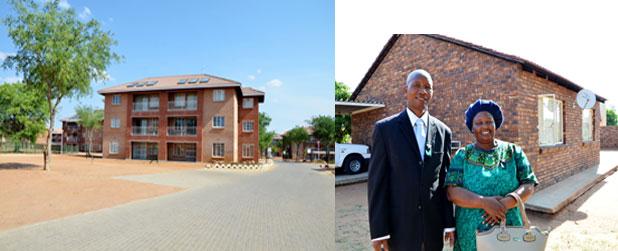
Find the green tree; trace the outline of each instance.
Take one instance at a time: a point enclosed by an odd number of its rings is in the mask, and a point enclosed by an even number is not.
[[[313,126],[313,131],[312,136],[318,140],[319,140],[321,146],[326,149],[326,160],[328,164],[330,154],[329,153],[330,148],[333,144],[335,139],[335,121],[332,116],[322,115],[312,117],[308,122],[309,124]]]
[[[12,39],[17,51],[16,55],[7,57],[3,63],[3,67],[14,69],[19,73],[23,73],[24,83],[32,89],[42,92],[46,100],[49,113],[49,122],[47,130],[47,141],[44,153],[44,170],[50,170],[51,154],[51,137],[54,126],[54,121],[58,106],[63,98],[83,97],[92,93],[91,81],[101,81],[107,78],[106,69],[113,60],[117,62],[121,59],[117,54],[111,51],[111,46],[118,44],[112,37],[111,32],[102,32],[99,23],[93,19],[84,24],[78,20],[74,9],[60,9],[58,0],[46,2],[41,9],[37,1],[29,0],[11,0],[16,15],[2,19],[3,24],[7,26],[8,36]]]
[[[77,116],[79,119],[78,124],[82,125],[82,128],[86,130],[86,137],[88,138],[89,142],[87,153],[87,156],[91,156],[92,146],[92,139],[95,131],[102,127],[102,121],[104,117],[104,113],[103,110],[95,110],[92,106],[78,106],[76,109]]]
[[[266,128],[270,123],[273,120],[265,113],[260,111],[259,116],[259,144],[260,152],[263,156],[268,147],[270,146],[273,140],[275,133],[274,131],[267,132]]]
[[[296,161],[298,161],[300,145],[301,144],[307,141],[310,137],[306,130],[302,127],[301,126],[297,126],[292,129],[292,130],[288,131],[287,136],[286,134],[287,140],[291,143],[296,144]]]
[[[607,126],[617,126],[618,124],[618,116],[615,111],[613,107],[611,108],[606,109],[607,121]]]
[[[32,143],[36,142],[37,137],[45,132],[45,122],[48,117],[48,113],[44,99],[39,92],[30,90],[24,83],[16,83],[14,84],[6,84],[0,85],[0,137],[4,137],[17,144],[27,140]],[[17,146],[14,151],[19,151]]]
[[[335,115],[335,142],[340,143],[344,143],[349,140],[351,132],[351,115]],[[347,101],[351,95],[349,89],[349,87],[342,82],[336,82],[335,95],[336,95],[335,99],[338,101]]]

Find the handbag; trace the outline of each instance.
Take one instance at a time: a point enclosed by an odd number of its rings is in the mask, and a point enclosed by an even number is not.
[[[523,226],[506,226],[506,220],[502,219],[499,227],[494,225],[490,230],[483,232],[476,232],[476,245],[478,251],[520,251],[524,250],[537,251],[541,251],[545,249],[550,229],[542,230],[539,228],[531,225],[527,217],[524,204],[518,194],[513,192],[508,194],[516,199],[520,208]]]

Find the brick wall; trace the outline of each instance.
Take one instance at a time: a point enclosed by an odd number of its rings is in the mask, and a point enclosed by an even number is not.
[[[243,108],[243,100],[241,97],[238,101],[238,126],[239,130],[238,131],[239,145],[238,160],[243,161],[247,161],[258,162],[260,156],[259,143],[259,105],[258,98],[253,98],[253,108]],[[243,144],[253,145],[254,147],[253,158],[244,158],[242,155]],[[247,132],[243,131],[243,121],[254,121],[254,128],[252,132]]]
[[[103,141],[103,158],[114,158],[125,159],[125,152],[129,149],[125,147],[126,133],[126,127],[131,125],[127,123],[127,115],[130,108],[131,110],[131,102],[129,99],[130,95],[124,92],[121,96],[121,103],[118,105],[112,105],[112,97],[117,94],[106,94],[105,97],[104,120],[103,131],[104,136]],[[117,155],[109,153],[111,141],[118,141],[119,146]],[[116,118],[120,118],[120,128],[111,128],[111,124],[112,118]]]
[[[618,149],[618,126],[601,126],[600,138],[601,148],[604,149]]]
[[[576,93],[554,83],[521,70],[520,65],[451,43],[419,35],[403,35],[395,43],[359,94],[355,100],[385,102],[386,108],[359,114],[352,115],[352,142],[371,145],[371,139],[374,123],[383,118],[400,113],[406,106],[406,97],[403,91],[407,74],[416,69],[425,69],[431,74],[434,82],[434,91],[428,112],[442,121],[452,129],[454,141],[461,141],[462,147],[473,142],[474,138],[465,125],[465,112],[469,104],[480,98],[493,100],[502,106],[505,118],[502,127],[496,131],[496,138],[520,145],[527,155],[541,183],[540,188],[546,187],[586,168],[599,163],[599,123],[598,104],[595,109],[594,142],[583,143],[581,139],[581,109],[574,107]],[[538,94],[555,93],[557,99],[562,100],[564,105],[564,146],[550,149],[540,149],[538,142]]]

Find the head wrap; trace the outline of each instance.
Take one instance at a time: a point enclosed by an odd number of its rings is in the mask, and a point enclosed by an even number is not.
[[[496,129],[496,130],[500,128],[502,124],[503,120],[503,114],[501,108],[498,104],[491,100],[484,100],[480,99],[470,105],[465,114],[466,118],[465,124],[472,133],[473,124],[473,120],[476,115],[480,112],[485,111],[490,113],[493,117]]]

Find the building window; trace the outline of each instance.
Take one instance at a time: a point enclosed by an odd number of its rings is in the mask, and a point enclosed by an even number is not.
[[[563,106],[562,101],[555,99],[555,95],[551,94],[552,95],[541,95],[538,99],[538,113],[539,145],[554,145],[563,143]]]
[[[213,91],[213,101],[224,101],[225,97],[225,90],[223,89],[218,89]]]
[[[112,118],[111,121],[111,128],[119,128],[120,126],[120,119],[116,117],[117,118]]]
[[[110,148],[109,153],[112,154],[118,154],[118,142],[115,140],[110,142]]]
[[[224,157],[224,143],[213,143],[213,157]]]
[[[254,128],[254,121],[243,121],[243,132],[253,132]]]
[[[112,103],[113,105],[117,105],[121,104],[121,95],[113,95],[112,98]]]
[[[138,95],[134,96],[133,109],[133,111],[143,111],[154,110],[158,110],[159,104],[159,97],[156,93],[151,95]]]
[[[253,158],[254,154],[254,145],[250,144],[248,145],[243,145],[242,153],[242,157],[245,158]]]
[[[583,141],[592,141],[593,139],[593,110],[591,109],[583,109],[582,114],[582,137]]]
[[[243,98],[243,108],[253,108],[254,100],[253,98]]]
[[[214,116],[213,119],[213,127],[216,128],[223,128],[224,126],[224,116]]]
[[[168,108],[170,110],[196,110],[197,106],[197,94],[195,93],[174,93],[172,94],[171,94],[169,103]]]

